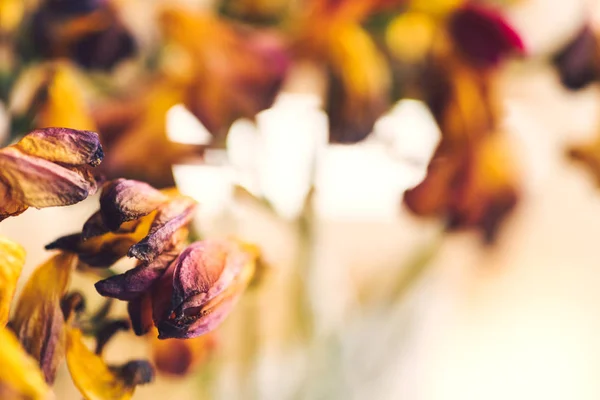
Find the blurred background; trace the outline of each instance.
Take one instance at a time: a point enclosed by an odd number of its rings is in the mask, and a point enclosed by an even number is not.
[[[156,383],[136,389],[137,399],[600,399],[600,256],[596,242],[600,234],[600,117],[600,80],[599,2],[595,0],[552,0],[472,1],[450,0],[0,0],[0,142],[5,146],[37,127],[58,126],[99,131],[106,155],[101,172],[107,178],[123,177],[144,180],[159,188],[173,186],[198,200],[201,207],[193,225],[195,238],[234,237],[259,245],[262,255],[258,275],[226,323],[208,335],[188,341],[161,341],[124,332],[108,345],[106,356],[110,362],[148,356],[159,370]],[[73,207],[29,211],[1,223],[0,232],[27,248],[27,267],[20,282],[49,255],[43,246],[62,235],[76,232],[97,208],[98,195]],[[80,398],[63,366],[55,386],[58,399]],[[90,277],[78,275],[71,285],[89,293],[91,304],[101,304]],[[110,314],[126,316],[125,305],[114,303]],[[128,259],[115,268],[131,268]]]

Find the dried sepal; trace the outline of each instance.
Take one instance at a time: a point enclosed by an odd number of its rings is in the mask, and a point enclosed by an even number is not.
[[[25,251],[23,247],[3,236],[0,236],[0,329],[5,326],[9,317],[10,307],[16,288],[17,282],[25,262]]]
[[[41,400],[53,398],[49,388],[37,364],[36,360],[24,351],[14,333],[4,327],[0,327],[0,342],[1,346],[0,357],[0,398],[5,399],[24,399]]]
[[[67,332],[66,360],[71,376],[75,385],[87,400],[103,400],[107,399],[120,400],[126,400],[131,398],[137,385],[148,383],[152,380],[154,375],[152,367],[146,361],[131,361],[122,366],[114,367],[108,366],[101,357],[86,347],[82,339],[81,330],[70,328]]]
[[[88,168],[99,164],[103,158],[102,148],[96,133],[85,131],[79,131],[62,128],[47,128],[32,132],[15,145],[0,149],[0,220],[21,213],[29,207],[39,208],[70,205],[83,200],[97,191],[97,183]]]
[[[154,322],[159,331],[159,338],[190,338],[202,335],[215,329],[227,316],[247,286],[254,272],[255,266],[255,255],[246,251],[237,242],[227,241],[208,240],[194,243],[184,250],[170,266],[161,279],[155,286],[152,293]]]
[[[37,360],[47,382],[53,382],[58,364],[64,355],[64,318],[61,306],[61,299],[65,295],[70,276],[76,264],[76,258],[74,254],[66,253],[59,253],[36,269],[27,282],[17,303],[14,315],[10,324],[17,335],[25,350]]]

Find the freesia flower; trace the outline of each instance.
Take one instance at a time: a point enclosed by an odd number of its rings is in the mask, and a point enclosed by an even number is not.
[[[70,205],[83,200],[96,192],[97,186],[90,168],[99,165],[104,155],[97,133],[63,128],[47,128],[34,131],[27,135],[16,144],[0,150],[0,200],[0,220],[22,213],[29,207],[39,208]]]
[[[159,332],[159,338],[192,338],[212,331],[227,317],[252,278],[255,267],[255,255],[247,250],[240,244],[230,241],[207,240],[194,243],[187,247],[169,267],[153,290],[152,295],[153,318]]]

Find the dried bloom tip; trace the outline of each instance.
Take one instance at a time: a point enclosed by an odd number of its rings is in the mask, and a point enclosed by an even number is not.
[[[100,211],[103,223],[110,231],[116,231],[124,222],[135,220],[151,213],[168,200],[168,197],[148,184],[133,180],[117,179],[107,184],[103,189],[100,201]]]
[[[186,248],[172,264],[153,290],[153,317],[159,332],[159,338],[190,338],[199,336],[215,329],[227,316],[247,286],[254,272],[255,266],[255,255],[245,250],[236,242],[208,240],[195,243]]]
[[[63,297],[60,304],[64,317],[65,321],[69,321],[74,315],[84,311],[86,307],[85,299],[82,293],[78,292],[71,292]]]
[[[15,145],[0,150],[0,221],[6,217],[16,215],[31,207],[41,208],[70,205],[83,200],[96,192],[97,184],[88,167],[97,165],[102,161],[103,153],[97,134],[87,131],[80,131],[62,128],[47,128],[32,132]]]
[[[590,26],[586,25],[570,43],[569,43],[554,57],[553,62],[558,70],[562,84],[567,88],[573,90],[578,90],[583,88],[600,78],[600,55],[598,39]]]
[[[197,204],[194,200],[188,197],[181,197],[172,200],[159,209],[149,231],[148,235],[138,243],[131,247],[128,253],[128,257],[133,257],[146,262],[152,262],[164,251],[175,246],[181,240],[181,236],[176,233],[187,226],[192,221]]]
[[[502,15],[495,11],[472,3],[468,3],[454,12],[450,18],[448,28],[455,44],[462,54],[476,67],[486,68],[495,66],[510,52],[524,53],[525,49],[524,43],[517,32],[512,28]]]
[[[88,131],[77,130],[66,128],[47,128],[35,130],[28,134],[15,145],[20,150],[32,156],[43,158],[49,161],[72,165],[89,165],[93,167],[99,166],[104,157],[102,146],[100,144],[97,133]]]

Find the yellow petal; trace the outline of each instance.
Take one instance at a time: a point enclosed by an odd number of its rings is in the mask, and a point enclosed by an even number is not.
[[[17,398],[23,398],[36,400],[41,399],[47,399],[51,397],[50,390],[45,381],[34,359],[27,354],[22,348],[19,342],[12,332],[5,328],[0,328],[0,393],[9,393]]]
[[[0,236],[0,328],[4,327],[8,320],[10,308],[10,304],[14,295],[16,285],[25,261],[25,250],[21,246],[5,237]]]
[[[36,269],[26,284],[17,304],[11,324],[26,351],[38,361],[47,382],[53,382],[55,375],[56,369],[64,354],[64,319],[60,304],[61,299],[66,292],[71,272],[74,268],[77,260],[75,254],[65,253],[60,253]]]
[[[433,42],[436,28],[435,22],[431,17],[424,13],[416,12],[408,12],[398,16],[391,22],[386,31],[386,43],[393,55],[402,60],[413,62],[417,62],[423,60],[431,46]]]
[[[69,370],[74,383],[86,400],[126,400],[131,398],[134,392],[134,387],[128,386],[125,383],[119,376],[108,367],[101,357],[97,355],[86,347],[82,340],[82,333],[77,329],[69,329],[67,332],[67,351],[66,357]]]

